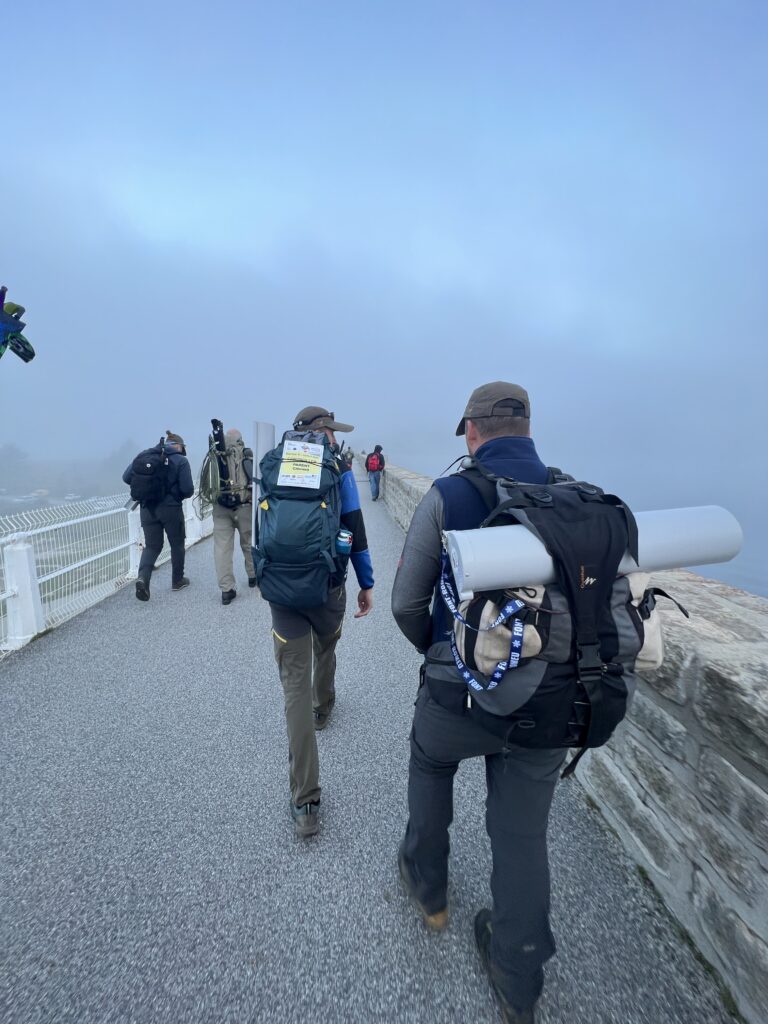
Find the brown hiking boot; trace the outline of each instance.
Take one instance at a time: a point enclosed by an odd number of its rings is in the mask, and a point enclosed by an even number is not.
[[[398,866],[401,879],[406,892],[419,911],[425,924],[430,930],[438,932],[444,930],[448,924],[449,916],[447,907],[435,913],[429,913],[416,896],[415,888],[404,859],[402,843],[398,852]]]

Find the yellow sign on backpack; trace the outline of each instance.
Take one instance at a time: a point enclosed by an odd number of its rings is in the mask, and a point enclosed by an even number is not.
[[[282,458],[277,483],[281,486],[289,486],[315,489],[319,489],[322,469],[323,451],[322,445],[301,441],[288,440],[284,442]]]

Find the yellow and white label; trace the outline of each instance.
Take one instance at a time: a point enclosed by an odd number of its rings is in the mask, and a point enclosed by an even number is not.
[[[323,446],[301,441],[284,441],[283,453],[277,485],[318,489],[320,485],[323,454]]]

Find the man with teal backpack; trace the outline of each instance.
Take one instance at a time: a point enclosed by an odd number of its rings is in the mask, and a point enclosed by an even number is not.
[[[319,827],[320,786],[316,731],[325,728],[335,701],[335,647],[340,637],[346,605],[345,581],[350,560],[360,587],[355,618],[366,616],[373,607],[373,573],[355,479],[336,444],[335,431],[350,432],[353,426],[335,421],[334,413],[315,405],[301,410],[277,447],[265,455],[260,464],[258,543],[253,555],[262,596],[270,603],[274,651],[284,692],[289,747],[290,805],[297,836],[315,835]]]

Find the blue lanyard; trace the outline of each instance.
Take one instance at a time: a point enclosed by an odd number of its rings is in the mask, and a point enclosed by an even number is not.
[[[522,620],[517,617],[512,624],[512,632],[509,656],[506,660],[499,662],[491,676],[487,687],[478,681],[463,661],[456,646],[455,633],[451,635],[450,645],[455,664],[468,686],[477,691],[494,689],[502,679],[506,672],[517,667],[521,658],[524,624]]]
[[[469,624],[459,610],[456,594],[450,581],[447,568],[447,559],[444,554],[440,582],[440,591],[444,602],[454,618],[468,628],[476,632],[491,631],[507,621],[510,617],[526,607],[525,602],[517,599],[510,599],[502,608],[497,617],[491,625],[484,627],[475,627]]]
[[[515,617],[511,625],[510,653],[506,659],[498,663],[489,680],[487,687],[477,680],[460,656],[455,639],[455,631],[451,632],[450,647],[455,664],[468,686],[477,691],[491,690],[497,687],[507,671],[518,667],[522,653],[524,626],[522,618]],[[491,631],[506,622],[519,611],[526,607],[525,602],[518,599],[510,599],[502,608],[493,623],[486,627],[475,627],[470,625],[459,610],[455,591],[449,577],[447,556],[443,554],[440,588],[442,598],[455,620],[476,632]]]

